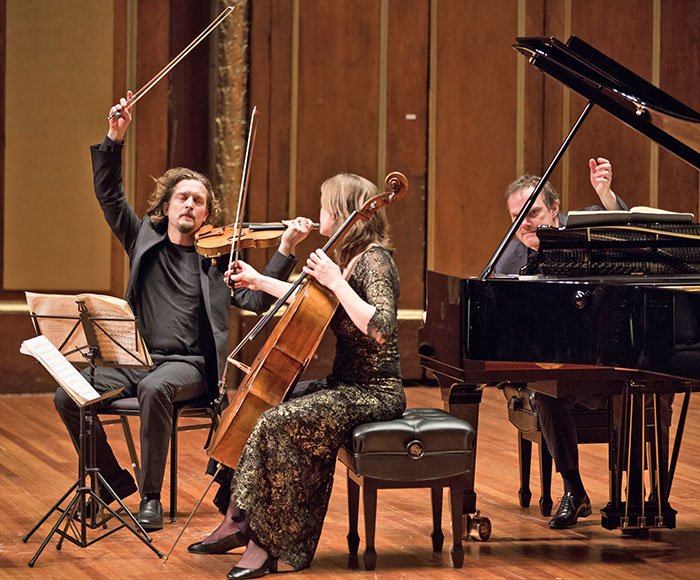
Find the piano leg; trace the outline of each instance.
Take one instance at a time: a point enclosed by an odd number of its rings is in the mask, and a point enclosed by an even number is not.
[[[486,517],[482,517],[476,507],[476,493],[474,489],[476,466],[478,435],[478,424],[480,404],[482,399],[482,385],[468,384],[458,384],[450,383],[443,387],[439,376],[438,381],[441,387],[442,395],[445,408],[449,413],[471,424],[476,433],[474,445],[474,468],[466,477],[465,490],[462,500],[462,533],[463,539],[471,539],[481,541],[485,541],[490,537],[491,529],[490,521]]]
[[[609,459],[611,472],[609,504],[601,511],[601,525],[607,529],[621,528],[625,533],[639,534],[648,532],[648,528],[674,528],[676,513],[667,502],[668,470],[667,440],[660,437],[660,430],[669,428],[661,422],[659,385],[650,386],[643,383],[629,382],[624,385],[621,402],[620,417],[615,439],[611,440]],[[647,498],[647,489],[644,475],[645,467],[648,468],[651,497]],[[651,411],[651,430],[647,420],[648,411]],[[647,402],[652,402],[652,406],[648,409]]]

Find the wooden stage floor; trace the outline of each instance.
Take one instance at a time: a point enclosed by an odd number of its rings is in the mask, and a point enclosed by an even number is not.
[[[365,572],[363,566],[349,561],[345,537],[347,530],[345,470],[338,466],[335,486],[321,541],[313,565],[295,576],[301,578],[461,578],[627,578],[632,577],[697,578],[700,559],[700,500],[696,491],[700,476],[700,411],[692,402],[670,503],[678,510],[677,529],[654,531],[645,539],[623,537],[619,531],[602,530],[598,513],[607,498],[607,470],[605,445],[581,446],[582,472],[595,512],[572,530],[550,531],[535,502],[539,496],[538,471],[533,461],[533,505],[526,510],[518,507],[517,449],[515,428],[508,423],[504,399],[498,390],[487,390],[481,410],[476,488],[481,512],[492,520],[493,534],[488,543],[466,542],[464,566],[460,571],[451,568],[448,512],[443,514],[446,551],[433,555],[429,536],[431,524],[429,490],[384,490],[379,492],[376,545],[378,557],[376,572]],[[188,554],[185,548],[215,527],[220,517],[211,503],[206,500],[166,565],[125,529],[83,550],[66,542],[59,553],[54,538],[32,569],[26,565],[51,527],[46,523],[25,545],[20,539],[75,480],[76,456],[48,395],[0,397],[0,578],[46,578],[75,580],[105,578],[222,578],[237,561],[237,554],[206,556]],[[203,474],[206,458],[202,448],[205,435],[203,430],[181,433],[179,522],[153,534],[158,549],[167,551],[208,480]],[[409,407],[442,407],[438,389],[425,387],[408,387]],[[118,425],[107,428],[119,457],[126,459],[126,450]],[[555,497],[561,493],[560,479],[556,475],[552,487]],[[134,495],[126,503],[136,509],[138,501]],[[163,505],[169,500],[166,486]]]

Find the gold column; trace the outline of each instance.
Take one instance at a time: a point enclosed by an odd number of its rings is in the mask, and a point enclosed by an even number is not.
[[[234,218],[230,214],[237,205],[245,153],[246,133],[248,118],[247,102],[249,61],[248,41],[249,29],[249,0],[215,0],[213,14],[219,14],[225,7],[235,4],[236,8],[218,29],[214,47],[214,59],[215,65],[212,82],[212,119],[211,123],[212,147],[211,155],[212,165],[210,172],[215,189],[220,192],[227,223]]]

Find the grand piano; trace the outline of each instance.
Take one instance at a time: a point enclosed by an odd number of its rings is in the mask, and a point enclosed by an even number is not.
[[[517,277],[493,277],[493,268],[592,107],[596,105],[663,146],[694,167],[700,169],[700,115],[575,36],[564,43],[552,38],[518,38],[514,48],[528,57],[531,63],[586,98],[589,102],[480,277],[462,279],[428,271],[426,321],[419,334],[420,363],[437,378],[446,409],[478,427],[479,406],[484,386],[508,383],[527,384],[531,389],[556,397],[587,394],[621,398],[618,428],[609,431],[610,498],[601,515],[601,525],[608,529],[620,528],[631,532],[674,527],[676,514],[669,501],[691,392],[700,385],[700,226],[692,223],[620,223],[564,229],[547,228],[539,230],[540,250]],[[648,430],[638,418],[652,409],[654,433],[659,433],[659,396],[677,393],[673,419],[677,426],[672,453],[654,462],[650,495],[643,476]],[[463,507],[465,534],[489,520],[479,514],[474,486],[476,469],[469,476]]]

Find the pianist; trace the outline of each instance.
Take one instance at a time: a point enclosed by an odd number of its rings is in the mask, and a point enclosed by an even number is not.
[[[515,234],[516,238],[510,242],[503,254],[494,267],[494,274],[499,275],[518,274],[520,269],[525,266],[529,258],[539,247],[539,240],[535,232],[539,226],[566,227],[566,214],[560,212],[560,196],[547,181],[537,199]],[[589,159],[590,181],[600,200],[601,205],[583,208],[587,210],[627,210],[627,205],[611,190],[612,174],[612,165],[606,158]],[[514,181],[506,188],[506,199],[510,217],[514,221],[533,190],[540,180],[537,176],[525,174]]]
[[[555,529],[569,528],[576,524],[579,517],[585,517],[591,514],[591,505],[582,481],[579,469],[576,429],[571,412],[574,405],[594,409],[606,404],[599,397],[578,401],[556,398],[536,393],[537,413],[541,431],[554,460],[556,468],[563,478],[564,494],[557,510],[549,523],[549,527]],[[539,240],[535,232],[540,225],[562,227],[566,225],[566,214],[560,213],[560,198],[555,189],[547,182],[530,211],[516,232],[516,239],[512,240],[499,261],[495,264],[494,271],[496,275],[518,274],[529,258],[539,247]],[[592,210],[628,209],[626,205],[611,189],[612,165],[606,158],[589,159],[590,181],[600,200],[600,204],[585,209]],[[506,190],[507,207],[513,221],[541,178],[531,175],[523,175],[510,184]]]

